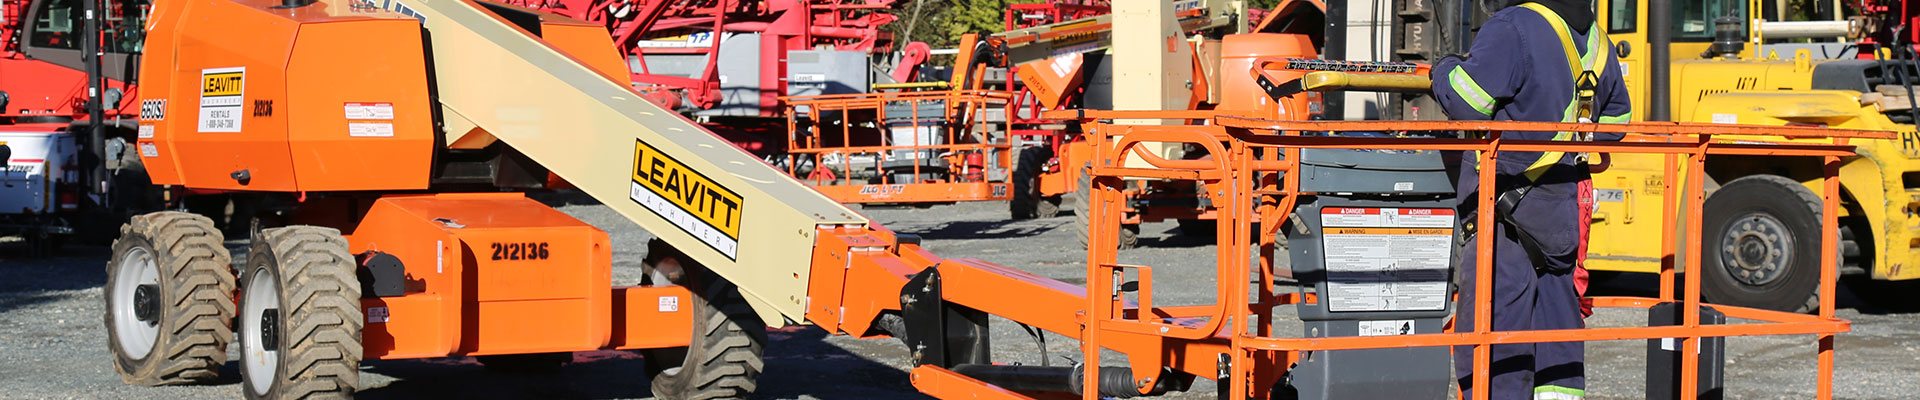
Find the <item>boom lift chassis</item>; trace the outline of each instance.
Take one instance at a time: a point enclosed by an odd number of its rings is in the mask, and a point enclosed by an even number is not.
[[[1310,122],[1257,119],[1199,111],[1082,111],[1054,113],[1084,120],[1095,146],[1094,168],[1093,231],[1110,232],[1120,228],[1123,177],[1197,181],[1231,201],[1218,205],[1217,305],[1165,307],[1155,306],[1153,266],[1119,265],[1113,245],[1090,246],[1085,287],[1078,287],[977,260],[939,259],[896,235],[836,228],[823,229],[815,255],[810,319],[828,330],[858,335],[898,301],[907,323],[905,339],[917,365],[910,374],[917,389],[940,398],[1024,398],[1033,389],[1075,393],[1086,399],[1156,393],[1188,375],[1220,377],[1224,398],[1262,398],[1306,353],[1339,350],[1472,346],[1475,356],[1474,387],[1487,387],[1490,344],[1678,338],[1681,355],[1697,351],[1703,338],[1768,335],[1817,335],[1818,398],[1830,398],[1835,334],[1849,330],[1851,324],[1834,316],[1837,169],[1842,158],[1853,155],[1849,139],[1885,138],[1884,132],[1664,123],[1615,125],[1495,122]],[[1753,322],[1714,326],[1701,324],[1698,274],[1677,278],[1674,243],[1699,243],[1700,213],[1676,217],[1677,205],[1699,210],[1703,200],[1702,183],[1666,180],[1666,233],[1660,297],[1592,297],[1594,307],[1645,309],[1663,303],[1680,302],[1683,320],[1677,325],[1504,332],[1490,332],[1490,319],[1477,319],[1474,331],[1407,335],[1301,338],[1275,334],[1274,312],[1278,307],[1319,302],[1315,294],[1285,293],[1275,271],[1275,239],[1294,207],[1313,194],[1299,190],[1299,181],[1276,178],[1301,169],[1302,149],[1338,149],[1476,151],[1484,166],[1502,151],[1540,151],[1667,154],[1667,173],[1700,173],[1707,155],[1816,156],[1825,160],[1821,303],[1817,314],[1808,315],[1716,305],[1727,317]],[[1081,370],[1052,374],[1080,381],[1038,385],[1010,368],[1045,368],[989,365],[983,334],[988,313],[1080,340],[1083,360]],[[1501,131],[1562,131],[1628,134],[1623,144],[1502,140]],[[1136,149],[1144,142],[1197,144],[1218,156],[1210,160],[1166,160]],[[1306,135],[1353,132],[1479,132],[1481,139],[1368,138]],[[1698,393],[1698,358],[1682,357],[1680,393]],[[1103,121],[1123,118],[1181,119],[1207,124],[1162,126],[1114,125]],[[1154,168],[1125,168],[1112,162],[1130,154],[1145,158]],[[1127,366],[1102,366],[1102,348],[1126,354]],[[1788,143],[1759,143],[1715,138],[1783,137]],[[1491,259],[1483,256],[1475,266],[1479,276],[1493,276]],[[1488,300],[1491,280],[1481,279],[1472,289]],[[1493,197],[1484,191],[1477,200],[1483,209],[1492,209]],[[1683,265],[1698,265],[1699,251],[1687,251]],[[1493,175],[1481,174],[1479,187],[1493,187]],[[1489,315],[1491,304],[1479,301],[1476,315]],[[1480,254],[1491,254],[1491,241],[1478,241]],[[1491,214],[1480,213],[1479,226],[1493,225]],[[1258,273],[1258,285],[1236,278]],[[840,296],[839,308],[819,299]],[[929,299],[942,313],[929,313]],[[1103,372],[1116,367],[1130,373]],[[878,289],[904,287],[899,293]]]

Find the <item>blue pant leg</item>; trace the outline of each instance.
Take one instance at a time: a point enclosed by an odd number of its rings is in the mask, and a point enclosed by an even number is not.
[[[1516,239],[1506,236],[1507,228],[1497,223],[1495,231],[1482,230],[1475,240],[1494,240],[1494,275],[1492,285],[1492,327],[1494,331],[1517,331],[1530,329],[1534,326],[1536,273],[1524,250]],[[1530,399],[1533,391],[1534,345],[1528,344],[1492,346],[1492,369],[1490,398],[1495,400]],[[1475,268],[1477,243],[1469,243],[1463,251],[1457,270],[1462,275],[1459,300],[1456,306],[1457,319],[1455,325],[1457,332],[1472,332],[1474,327],[1473,294],[1476,279]],[[1471,398],[1473,346],[1456,346],[1454,350],[1455,370],[1460,388]]]
[[[1566,399],[1583,397],[1585,385],[1584,374],[1584,342],[1536,343],[1535,366],[1535,384],[1540,390],[1555,393],[1552,398]],[[1535,329],[1570,329],[1583,328],[1584,324],[1572,278],[1571,271],[1558,273],[1541,273],[1536,284],[1534,317]]]

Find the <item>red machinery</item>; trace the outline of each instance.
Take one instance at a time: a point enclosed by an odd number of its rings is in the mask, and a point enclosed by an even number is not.
[[[607,26],[617,47],[628,57],[633,69],[633,82],[644,92],[657,93],[651,99],[673,110],[708,110],[728,101],[753,101],[752,110],[727,115],[775,117],[782,111],[778,97],[786,94],[785,63],[787,51],[826,48],[845,51],[889,51],[892,37],[878,29],[898,18],[888,13],[894,0],[788,0],[703,2],[611,0],[515,0],[508,3],[541,9]],[[757,35],[759,79],[745,84],[759,92],[750,100],[723,99],[723,85],[742,86],[721,75],[721,65],[734,60],[723,60],[722,45],[732,37],[745,34]],[[661,59],[649,56],[690,55],[702,60],[694,74],[686,75],[665,71]]]
[[[142,40],[139,27],[147,5],[146,1],[108,2],[102,21],[85,20],[81,1],[0,0],[0,6],[0,68],[0,143],[7,143],[10,155],[0,176],[0,235],[21,235],[28,239],[34,252],[47,252],[71,235],[104,226],[110,232],[117,223],[109,210],[138,197],[109,196],[107,181],[119,178],[137,179],[145,174],[119,172],[138,167],[128,145],[134,136],[131,117],[135,86],[124,80],[130,72],[127,53],[136,52]],[[104,106],[90,111],[89,76],[96,77]],[[86,54],[98,47],[103,62],[93,62]],[[86,72],[88,65],[101,67],[93,75]]]

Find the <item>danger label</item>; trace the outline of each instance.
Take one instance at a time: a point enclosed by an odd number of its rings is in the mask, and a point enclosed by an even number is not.
[[[1452,260],[1454,212],[1448,209],[1325,208],[1321,214],[1325,263],[1329,278],[1327,298],[1330,311],[1395,311],[1440,310],[1445,307],[1448,273]]]
[[[630,199],[655,213],[681,229],[694,236],[730,259],[737,259],[737,255],[743,199],[737,194],[646,143],[636,140],[634,161],[631,178]]]
[[[203,69],[198,126],[198,132],[240,132],[242,125],[242,110],[244,94],[245,67]]]

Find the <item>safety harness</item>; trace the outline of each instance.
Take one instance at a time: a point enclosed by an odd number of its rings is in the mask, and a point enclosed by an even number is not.
[[[1600,75],[1605,69],[1601,63],[1607,59],[1602,52],[1607,42],[1596,24],[1588,29],[1586,52],[1584,56],[1579,52],[1564,20],[1544,5],[1537,3],[1525,3],[1520,6],[1541,15],[1554,30],[1562,45],[1575,86],[1574,97],[1567,107],[1562,122],[1593,122],[1595,118],[1594,100]],[[1539,178],[1560,162],[1566,156],[1562,151],[1546,151],[1523,171],[1522,177],[1499,179],[1499,193],[1496,197],[1495,212],[1497,218],[1512,228],[1536,269],[1560,272],[1565,269],[1549,269],[1546,257],[1537,238],[1519,224],[1513,215],[1518,205],[1534,187]],[[1553,141],[1591,140],[1591,135],[1568,132],[1557,132]],[[1576,155],[1583,164],[1585,155]]]

